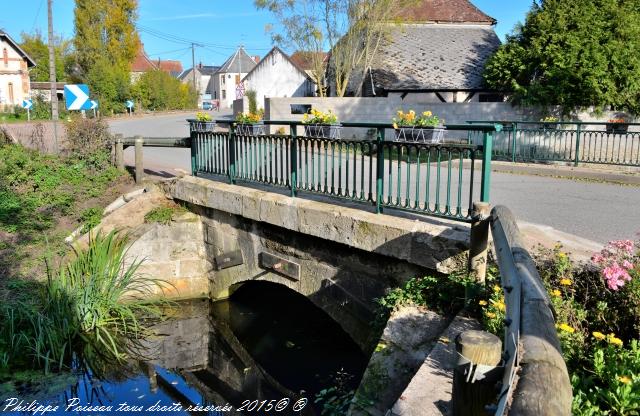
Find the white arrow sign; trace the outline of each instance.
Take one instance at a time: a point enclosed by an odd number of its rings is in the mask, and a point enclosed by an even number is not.
[[[32,108],[33,107],[33,103],[31,99],[24,99],[22,103],[22,107],[28,110]]]
[[[89,96],[80,88],[76,85],[66,85],[65,87],[76,97],[68,107],[69,110],[79,110],[83,109],[83,105],[89,100]]]
[[[98,102],[94,100],[92,100],[90,101],[91,105],[90,109],[94,110],[94,109],[98,108]]]

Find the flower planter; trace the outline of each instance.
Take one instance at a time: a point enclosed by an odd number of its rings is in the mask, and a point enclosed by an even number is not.
[[[425,127],[401,127],[395,130],[397,141],[407,141],[431,143],[439,143],[442,141],[444,134],[444,127],[435,127],[431,128]]]
[[[305,137],[316,138],[341,139],[340,134],[342,126],[338,125],[309,124],[304,125]]]
[[[265,135],[265,126],[263,122],[248,124],[244,123],[236,124],[235,130],[236,134],[240,135],[249,136],[256,136]]]
[[[626,123],[607,123],[606,126],[606,132],[612,134],[626,134],[628,130],[629,125]]]
[[[558,124],[556,123],[542,123],[541,127],[540,128],[544,130],[555,130],[558,128]]]
[[[214,131],[216,126],[216,122],[214,121],[190,121],[190,130],[193,132],[205,133],[206,132],[212,132]]]

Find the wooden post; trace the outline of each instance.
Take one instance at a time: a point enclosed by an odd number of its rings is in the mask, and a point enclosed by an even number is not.
[[[140,136],[135,136],[135,182],[138,184],[142,182],[144,173],[143,168],[143,138]]]
[[[124,170],[124,156],[123,135],[121,134],[116,134],[115,145],[115,163],[116,167],[120,170]]]
[[[501,362],[502,345],[501,340],[496,336],[484,331],[470,330],[459,334],[455,341],[457,354],[454,370],[452,400],[453,416],[484,416],[488,414],[485,407],[497,400],[498,390],[496,386],[502,375],[502,367],[495,367]]]
[[[468,267],[469,273],[473,274],[478,283],[484,283],[486,276],[489,230],[490,222],[489,218],[490,214],[490,204],[485,202],[474,202],[473,207],[473,215],[475,219],[471,226],[470,241],[469,260]]]

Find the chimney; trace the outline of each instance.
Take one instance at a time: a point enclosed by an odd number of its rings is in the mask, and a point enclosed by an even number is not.
[[[198,66],[199,69],[202,69],[202,62],[200,62]]]
[[[257,63],[259,63],[261,58],[259,57],[261,56],[257,56],[257,55],[253,57],[253,60]]]

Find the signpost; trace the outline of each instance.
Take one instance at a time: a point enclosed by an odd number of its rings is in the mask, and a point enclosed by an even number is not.
[[[240,99],[244,97],[245,91],[244,84],[245,83],[241,82],[236,85],[236,99]]]
[[[90,110],[91,109],[93,110],[94,118],[96,117],[96,109],[97,109],[99,105],[97,101],[93,100],[90,101],[91,106]]]
[[[90,102],[89,97],[89,89],[88,85],[84,84],[72,84],[64,86],[64,91],[66,107],[69,110],[87,110],[92,108],[91,100]]]
[[[125,104],[128,110],[129,114],[130,117],[131,115],[131,113],[134,106],[134,104],[133,100],[126,100]]]
[[[29,122],[30,120],[30,110],[33,106],[33,101],[30,99],[26,99],[22,101],[22,107],[26,109],[27,110],[28,120]]]

